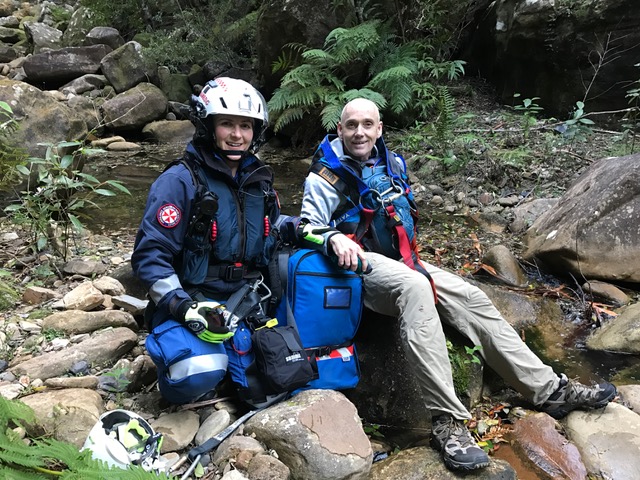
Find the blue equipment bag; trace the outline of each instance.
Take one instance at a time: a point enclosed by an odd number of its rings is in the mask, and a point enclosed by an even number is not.
[[[363,287],[361,277],[353,272],[340,268],[321,252],[302,248],[286,254],[286,250],[280,255],[279,262],[286,261],[287,269],[286,280],[282,271],[281,280],[285,294],[276,311],[276,317],[281,325],[292,325],[296,327],[307,354],[317,362],[319,378],[310,382],[308,388],[344,389],[356,387],[360,376],[360,372],[353,340],[360,323],[363,306]]]

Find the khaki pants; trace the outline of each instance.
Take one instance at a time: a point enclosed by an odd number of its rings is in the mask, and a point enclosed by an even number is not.
[[[458,276],[423,262],[436,285],[439,304],[435,305],[431,285],[425,276],[411,269],[402,263],[372,252],[366,252],[366,258],[373,268],[372,272],[363,276],[365,292],[364,301],[366,306],[376,312],[398,318],[403,346],[423,393],[426,407],[435,414],[448,413],[458,419],[470,419],[470,414],[455,394],[442,323],[449,325],[465,336],[474,344],[482,347],[479,353],[490,367],[510,385],[536,406],[542,403],[559,387],[559,377],[532,352],[479,288],[468,283]]]

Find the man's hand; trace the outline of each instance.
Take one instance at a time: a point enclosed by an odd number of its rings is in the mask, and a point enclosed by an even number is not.
[[[199,338],[210,343],[221,343],[234,335],[226,326],[222,313],[225,307],[216,302],[194,302],[185,314],[184,321],[186,327]]]
[[[339,233],[331,237],[329,242],[337,260],[338,265],[343,268],[348,270],[355,271],[359,269],[359,265],[362,272],[369,272],[369,267],[362,249],[358,244],[343,234]]]

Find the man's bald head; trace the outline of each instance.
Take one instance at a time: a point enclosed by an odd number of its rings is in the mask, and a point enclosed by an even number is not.
[[[363,98],[357,98],[352,100],[345,105],[341,113],[341,122],[344,122],[346,117],[353,111],[361,111],[370,113],[371,116],[377,120],[375,121],[380,121],[380,115],[379,110],[377,106],[373,101]]]
[[[366,161],[372,153],[377,139],[381,137],[382,133],[382,125],[378,108],[373,101],[362,98],[357,98],[347,103],[343,109],[341,116],[341,120],[337,126],[337,132],[339,137],[342,141],[345,152],[355,159],[362,161]]]

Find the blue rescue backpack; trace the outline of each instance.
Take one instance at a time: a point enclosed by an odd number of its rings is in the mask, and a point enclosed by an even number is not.
[[[279,255],[283,295],[275,314],[280,325],[294,325],[297,329],[308,356],[316,361],[319,377],[304,388],[346,389],[356,387],[360,377],[360,371],[355,348],[353,341],[361,320],[363,305],[363,286],[361,277],[353,272],[340,268],[326,256],[316,250],[302,249],[290,251],[285,248]]]

